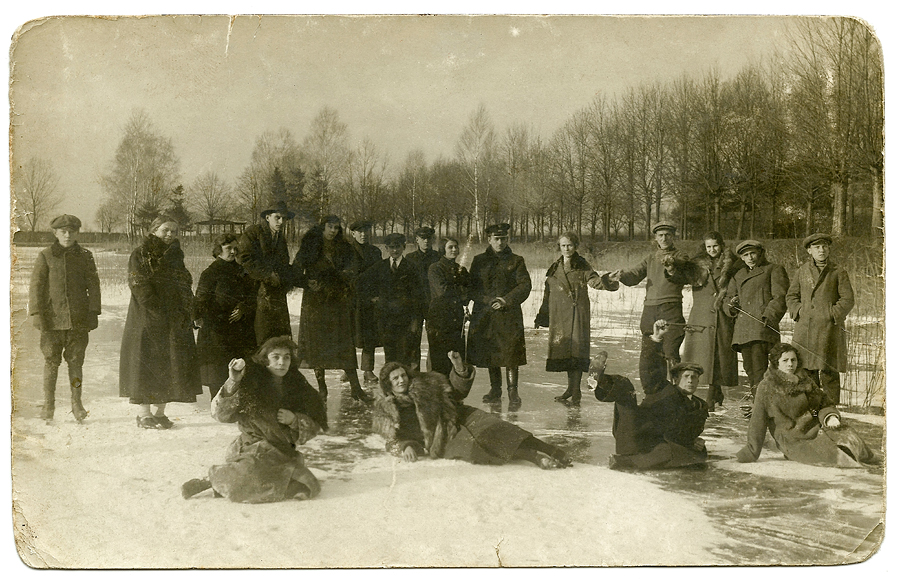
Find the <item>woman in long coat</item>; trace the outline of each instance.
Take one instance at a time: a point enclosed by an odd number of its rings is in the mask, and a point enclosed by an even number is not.
[[[344,369],[351,384],[351,395],[353,399],[370,401],[369,395],[362,390],[357,374],[357,364],[354,336],[353,314],[356,300],[355,288],[357,273],[356,254],[348,242],[343,239],[341,221],[337,216],[331,215],[325,217],[304,235],[293,263],[296,279],[306,279],[306,288],[303,293],[298,334],[300,365],[314,369],[320,393],[323,397],[327,397],[327,388],[325,380],[325,369]]]
[[[704,236],[703,246],[695,260],[697,276],[692,285],[693,303],[688,321],[689,328],[686,334],[682,360],[699,364],[704,370],[700,383],[708,385],[706,401],[711,411],[717,403],[721,405],[724,400],[723,387],[738,386],[737,354],[732,348],[734,319],[723,312],[719,306],[732,277],[743,266],[743,262],[726,246],[720,233],[713,231]]]
[[[737,453],[736,457],[739,462],[754,462],[759,458],[767,431],[771,433],[778,448],[788,460],[815,465],[845,467],[859,467],[878,460],[863,440],[854,430],[841,424],[841,417],[824,392],[799,365],[799,355],[796,348],[786,343],[779,343],[769,352],[770,365],[758,387],[747,435],[747,445]]]
[[[582,397],[581,384],[583,373],[588,370],[590,363],[591,306],[587,288],[615,290],[619,285],[614,282],[606,282],[577,251],[579,240],[574,232],[566,232],[557,239],[561,257],[548,268],[544,288],[543,301],[535,321],[535,327],[549,327],[548,352],[545,369],[549,372],[567,372],[567,390],[560,396],[555,397],[555,401],[579,405]]]
[[[443,255],[439,260],[431,265],[428,270],[428,278],[431,298],[426,320],[430,358],[433,370],[448,376],[453,369],[447,354],[452,351],[460,352],[465,350],[465,341],[462,334],[465,320],[465,308],[469,301],[468,297],[469,275],[467,270],[456,262],[460,251],[458,239],[446,238],[441,241]]]
[[[237,236],[233,234],[221,234],[214,240],[212,253],[215,259],[200,275],[193,307],[193,318],[199,327],[197,338],[197,349],[200,363],[201,383],[210,388],[210,397],[213,398],[228,377],[228,364],[231,359],[250,356],[256,349],[254,326],[256,303],[256,285],[241,265],[234,260],[237,250]]]
[[[140,406],[137,422],[138,427],[152,429],[168,429],[173,425],[165,414],[166,404],[172,402],[194,402],[202,390],[194,340],[191,306],[193,300],[191,275],[184,263],[184,256],[177,238],[178,226],[174,219],[163,216],[155,219],[143,244],[132,252],[128,266],[131,299],[123,333],[120,355],[119,388],[120,396],[129,398],[130,403]]]

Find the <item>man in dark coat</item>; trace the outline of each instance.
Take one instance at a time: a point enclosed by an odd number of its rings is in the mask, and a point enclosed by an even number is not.
[[[694,395],[703,369],[698,364],[680,363],[671,368],[675,383],[667,379],[667,361],[663,353],[664,336],[670,327],[664,319],[654,323],[652,335],[643,337],[645,343],[641,350],[639,366],[641,385],[645,395],[641,403],[637,403],[634,386],[627,377],[605,374],[606,353],[602,352],[593,359],[588,381],[599,401],[614,403],[613,435],[616,441],[616,454],[610,457],[610,468],[673,468],[705,463],[707,456],[705,442],[700,437],[709,414],[706,402]]]
[[[101,312],[101,297],[98,273],[91,252],[81,247],[75,239],[82,223],[77,217],[65,214],[54,218],[50,224],[57,241],[38,255],[32,275],[30,286],[29,313],[36,328],[41,332],[40,347],[45,359],[43,378],[44,403],[40,418],[51,420],[55,409],[55,393],[59,366],[64,355],[67,364],[71,395],[72,412],[79,423],[88,415],[81,402],[83,374],[82,370],[88,339],[88,332],[98,327],[98,317]]]
[[[801,364],[826,393],[833,404],[840,404],[840,373],[847,370],[847,340],[843,322],[854,305],[854,293],[847,272],[829,261],[832,239],[828,234],[816,233],[804,239],[803,244],[810,256],[810,260],[800,266],[786,294],[786,304],[789,314],[794,321],[793,343],[800,351]]]
[[[673,223],[666,221],[659,221],[652,229],[658,249],[646,257],[636,266],[630,269],[616,271],[608,277],[613,282],[619,281],[628,286],[634,286],[646,279],[646,292],[640,326],[643,336],[649,336],[653,331],[654,322],[660,318],[674,325],[664,336],[663,351],[670,367],[680,362],[679,350],[684,338],[683,295],[682,290],[684,285],[691,283],[696,276],[695,267],[690,257],[678,251],[674,244],[676,228]]]
[[[518,391],[518,367],[526,364],[526,357],[523,315],[521,305],[529,296],[531,291],[531,279],[523,258],[513,253],[508,244],[510,224],[503,223],[489,226],[486,230],[489,240],[488,248],[473,259],[470,274],[470,296],[474,303],[471,317],[467,349],[468,360],[475,366],[488,368],[491,389],[483,398],[484,403],[495,403],[501,401],[502,391],[501,366],[506,368],[507,385],[510,405],[515,406],[522,404]]]
[[[418,272],[403,255],[406,239],[404,235],[399,233],[392,233],[386,237],[385,242],[390,257],[375,264],[364,273],[360,281],[361,290],[374,305],[379,337],[384,349],[385,363],[394,361],[418,369],[416,334],[417,328],[421,328],[427,304],[425,300],[425,291]]]
[[[415,238],[416,248],[404,256],[419,272],[426,295],[426,303],[430,303],[431,299],[428,272],[431,265],[440,260],[441,254],[432,248],[433,243],[435,236],[435,229],[426,226],[415,229]],[[424,329],[420,326],[417,331],[418,335],[417,359],[421,359],[421,340]],[[426,367],[430,368],[430,360]]]
[[[375,348],[381,346],[378,334],[373,302],[357,288],[354,312],[354,339],[356,348],[361,349],[360,369],[364,371],[364,381],[369,382],[377,382],[377,377],[374,373],[374,362]],[[380,249],[369,242],[371,231],[371,222],[361,220],[350,224],[351,237],[348,241],[356,254],[357,274],[361,275],[368,269],[382,260],[382,253]]]
[[[291,274],[289,253],[283,231],[284,221],[293,219],[294,213],[288,210],[284,201],[279,201],[261,212],[260,216],[265,222],[247,228],[239,239],[237,260],[258,285],[255,321],[256,344],[261,345],[267,338],[291,334],[289,314],[286,295],[295,284]]]
[[[745,414],[749,416],[749,405],[752,409],[752,399],[769,363],[768,354],[774,344],[780,342],[779,324],[786,311],[785,297],[788,287],[788,277],[783,266],[767,262],[763,245],[755,240],[745,240],[737,245],[736,252],[747,266],[738,271],[730,281],[722,307],[727,315],[736,317],[732,341],[733,349],[741,353],[743,365],[750,383],[750,397],[742,406]]]

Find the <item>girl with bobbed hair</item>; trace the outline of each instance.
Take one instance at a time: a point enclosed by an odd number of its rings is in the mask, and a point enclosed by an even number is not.
[[[451,351],[465,351],[465,341],[462,335],[465,321],[465,308],[468,303],[469,275],[467,269],[456,262],[461,250],[458,239],[446,237],[441,240],[441,258],[429,267],[427,274],[430,291],[430,302],[426,318],[426,323],[431,364],[433,370],[448,376],[453,370],[447,354]]]
[[[879,460],[856,431],[844,424],[841,416],[833,403],[800,365],[799,351],[790,344],[779,342],[769,352],[769,366],[758,386],[747,435],[747,445],[738,452],[736,457],[739,462],[754,462],[759,458],[767,431],[771,432],[778,448],[786,459],[812,465],[846,467],[860,467],[867,463],[875,463]]]

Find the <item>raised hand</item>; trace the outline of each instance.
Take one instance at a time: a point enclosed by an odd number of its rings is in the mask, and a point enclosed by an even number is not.
[[[229,372],[229,376],[233,382],[237,383],[242,379],[244,372],[246,364],[244,360],[240,358],[235,358],[230,361],[228,365]]]

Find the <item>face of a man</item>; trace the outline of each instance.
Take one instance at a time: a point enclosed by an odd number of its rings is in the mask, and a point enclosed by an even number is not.
[[[699,379],[700,375],[694,370],[685,370],[681,372],[677,385],[680,390],[686,394],[693,395],[699,384]]]
[[[401,368],[397,368],[389,373],[389,379],[393,394],[404,394],[408,392],[409,386],[409,378],[405,369]]]
[[[830,254],[830,244],[824,242],[816,242],[810,245],[807,249],[808,253],[815,261],[822,262],[826,262]]]
[[[275,376],[282,377],[286,375],[289,369],[291,361],[291,352],[286,348],[276,348],[267,353],[267,360],[268,364],[267,368],[269,372]]]
[[[281,213],[277,212],[273,212],[266,215],[266,221],[268,222],[270,229],[274,232],[278,232],[282,229],[284,222],[285,216]]]
[[[78,231],[76,229],[69,227],[62,227],[64,228],[54,229],[53,233],[60,245],[65,248],[71,247],[75,243]]]
[[[674,231],[667,229],[659,229],[655,234],[655,238],[658,245],[660,249],[666,250],[672,248],[674,244]]]
[[[390,257],[394,259],[397,259],[401,257],[405,248],[404,244],[393,244],[386,246]]]
[[[741,253],[740,257],[749,268],[754,268],[759,262],[760,255],[760,251],[756,248],[748,249]]]
[[[489,239],[489,244],[495,252],[500,252],[504,250],[508,245],[508,236],[503,235],[499,235],[493,234]]]
[[[337,235],[340,230],[340,222],[329,222],[324,225],[323,235],[325,239],[330,241],[334,239]]]
[[[722,248],[716,239],[706,239],[705,242],[705,248],[707,253],[710,257],[715,259],[720,256],[722,252]]]
[[[419,251],[426,252],[431,246],[431,238],[423,238],[416,235],[416,241],[417,247]]]
[[[355,241],[360,244],[365,245],[368,241],[368,231],[364,229],[360,230],[356,230],[352,231],[352,235]]]

